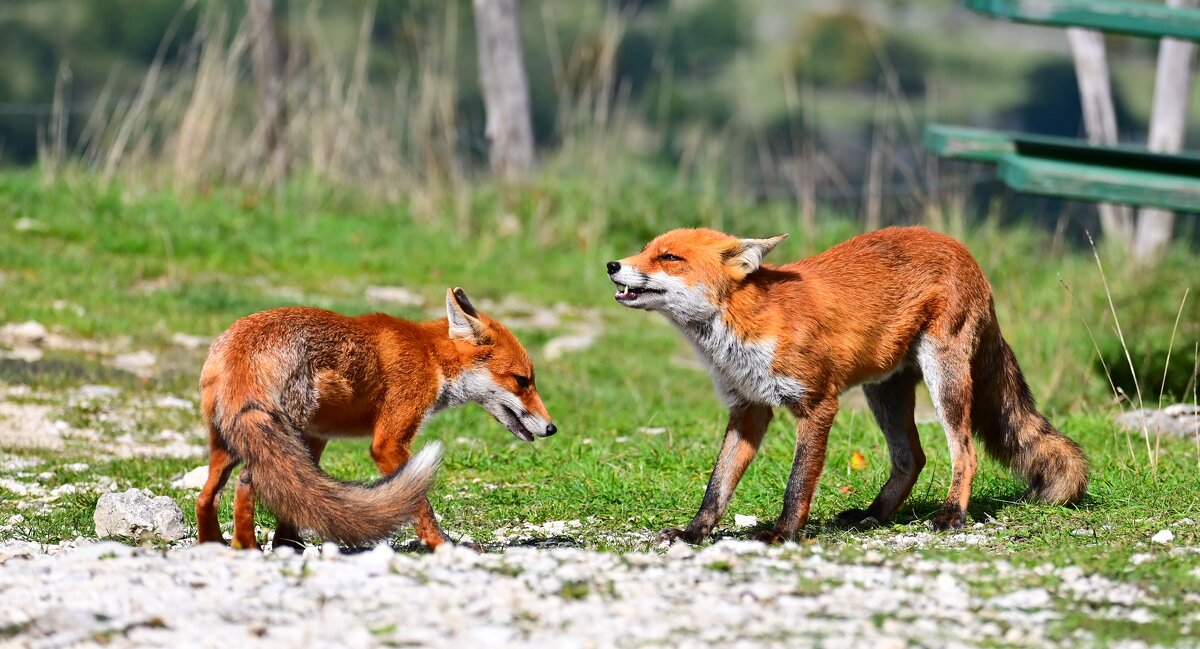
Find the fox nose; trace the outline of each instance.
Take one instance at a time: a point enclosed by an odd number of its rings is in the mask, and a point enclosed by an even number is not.
[[[547,425],[546,430],[546,437],[551,436],[557,433],[557,427],[552,423]]]
[[[621,266],[620,262],[616,261],[608,261],[607,264],[607,270],[610,275],[614,274],[620,270]]]

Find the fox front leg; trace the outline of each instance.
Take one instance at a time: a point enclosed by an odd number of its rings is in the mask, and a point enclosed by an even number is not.
[[[683,530],[671,528],[661,531],[656,542],[671,542],[681,540],[691,543],[697,543],[709,534],[724,514],[734,491],[746,469],[756,455],[760,444],[773,415],[771,407],[763,405],[740,404],[731,408],[724,440],[699,510],[687,528]]]
[[[810,398],[792,410],[798,421],[796,447],[793,465],[785,493],[783,510],[772,529],[764,531],[757,536],[758,540],[768,543],[777,543],[793,539],[806,522],[809,515],[812,499],[824,465],[829,432],[839,407],[836,395]]]

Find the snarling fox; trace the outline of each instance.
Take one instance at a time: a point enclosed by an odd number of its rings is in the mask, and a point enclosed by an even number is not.
[[[213,343],[201,375],[201,407],[210,435],[210,470],[196,506],[199,542],[224,542],[216,513],[220,493],[235,466],[244,462],[235,493],[233,542],[236,547],[255,548],[254,499],[261,498],[279,519],[274,545],[301,546],[300,530],[309,530],[326,539],[354,546],[385,539],[401,525],[414,519],[418,536],[431,548],[449,540],[438,524],[426,494],[437,470],[440,448],[435,442],[410,459],[410,445],[424,424],[439,411],[468,402],[478,402],[520,440],[531,441],[558,431],[536,389],[533,363],[515,336],[499,322],[477,311],[460,288],[447,291],[445,319],[417,323],[382,314],[349,317],[317,308],[293,307],[268,310],[239,319]],[[368,485],[338,481],[319,469],[319,460],[329,438],[372,436],[371,455],[384,478]]]
[[[1028,498],[1055,503],[1076,503],[1083,497],[1087,484],[1087,461],[1080,447],[1055,429],[1037,409],[1012,350],[999,332],[990,283],[965,247],[954,239],[922,228],[887,228],[852,238],[814,257],[774,268],[761,261],[786,235],[765,239],[744,239],[708,229],[671,230],[650,242],[640,254],[606,264],[610,280],[619,286],[614,299],[627,307],[660,312],[681,331],[708,367],[719,396],[730,410],[725,438],[699,511],[685,530],[666,529],[659,539],[695,542],[708,535],[724,513],[735,488],[758,449],[776,407],[787,407],[798,420],[795,456],[780,518],[759,537],[767,542],[793,538],[808,519],[813,494],[824,465],[828,435],[843,391],[860,384],[892,455],[890,476],[869,508],[844,511],[838,519],[850,525],[868,525],[889,519],[910,493],[925,462],[914,419],[915,389],[924,380],[949,442],[953,473],[947,501],[931,522],[936,530],[963,528],[977,463],[972,430],[991,454],[1029,480]]]

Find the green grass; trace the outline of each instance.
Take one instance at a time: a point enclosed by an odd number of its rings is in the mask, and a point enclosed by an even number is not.
[[[175,332],[215,336],[239,315],[299,301],[354,313],[371,310],[363,291],[374,284],[402,285],[438,304],[447,285],[463,286],[477,299],[516,296],[535,304],[597,309],[605,331],[593,348],[551,361],[540,356],[543,342],[562,331],[517,331],[536,359],[541,393],[562,433],[533,444],[520,443],[475,405],[450,411],[433,420],[417,445],[437,438],[446,444],[445,464],[432,499],[447,531],[488,544],[494,530],[535,522],[580,519],[567,533],[573,543],[614,550],[646,547],[642,533],[686,523],[699,504],[724,427],[724,413],[686,345],[662,319],[613,305],[602,262],[635,252],[653,233],[677,225],[713,224],[757,237],[787,230],[793,234],[774,255],[780,260],[814,252],[854,233],[852,222],[827,219],[817,232],[799,232],[784,205],[753,206],[646,175],[593,181],[563,176],[515,189],[477,188],[434,211],[366,203],[302,186],[275,203],[228,189],[198,199],[100,188],[84,177],[45,186],[32,174],[0,174],[0,323],[33,319],[73,336],[109,341],[128,336],[130,348],[159,352],[165,370],[147,382],[111,369],[94,354],[52,351],[42,363],[0,360],[0,384],[28,384],[65,422],[98,430],[105,442],[69,446],[64,452],[11,451],[41,459],[39,466],[0,472],[0,476],[52,487],[111,476],[119,489],[142,487],[177,498],[193,526],[194,493],[175,490],[169,483],[204,458],[159,460],[97,459],[115,450],[120,431],[146,436],[164,428],[201,432],[198,413],[137,405],[166,393],[192,398],[203,351],[183,351],[170,343]],[[1169,555],[1169,548],[1200,545],[1200,526],[1170,525],[1186,517],[1200,522],[1200,449],[1187,442],[1163,439],[1156,469],[1150,465],[1144,441],[1114,429],[1107,383],[1091,371],[1094,352],[1083,323],[1105,336],[1112,323],[1091,253],[1054,245],[1043,232],[983,224],[964,237],[995,285],[1001,324],[1046,411],[1063,431],[1083,445],[1092,461],[1092,482],[1082,506],[1069,508],[1015,502],[1025,486],[988,458],[981,465],[969,514],[983,540],[969,548],[937,543],[919,550],[879,550],[891,561],[915,555],[1062,567],[1072,565],[1147,589],[1168,618],[1186,609],[1185,594],[1200,589],[1200,554]],[[853,559],[874,543],[922,531],[948,490],[950,467],[943,434],[936,424],[919,426],[929,465],[894,523],[866,532],[840,529],[829,522],[839,510],[867,505],[888,475],[885,442],[866,411],[846,407],[832,429],[827,463],[808,528],[808,539]],[[781,412],[729,510],[771,522],[779,510],[794,443],[792,418]],[[1169,329],[1185,286],[1195,291],[1194,256],[1176,249],[1159,270],[1109,276],[1118,306],[1145,294],[1146,287],[1174,283],[1180,295],[1164,290],[1125,333]],[[27,521],[0,535],[49,542],[93,533],[91,514],[98,494],[86,491],[63,497],[41,509],[18,510],[19,495],[0,488],[0,524],[19,512]],[[1155,634],[1114,622],[1092,627],[1084,610],[1065,606],[1061,634],[1089,627],[1101,638],[1148,637],[1169,643],[1200,641],[1196,623]],[[361,479],[375,475],[365,440],[331,443],[323,464],[333,475]],[[99,406],[70,405],[61,395],[88,382],[117,385],[122,395]],[[1177,536],[1170,546],[1151,545],[1150,536],[1168,526]],[[850,470],[849,457],[857,450],[869,459],[866,470]],[[404,317],[427,317],[420,308],[392,310]],[[1155,560],[1134,566],[1131,556],[1150,552]],[[231,521],[230,497],[222,503],[222,521]],[[663,435],[640,432],[648,426],[667,428]],[[259,522],[271,527],[270,512],[260,511]],[[586,587],[563,595],[587,598]],[[971,586],[986,593],[986,579]],[[87,470],[64,468],[82,461]]]

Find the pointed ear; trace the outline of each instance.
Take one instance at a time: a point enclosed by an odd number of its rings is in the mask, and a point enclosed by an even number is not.
[[[446,309],[449,326],[449,338],[458,339],[480,345],[486,338],[486,327],[480,319],[478,313],[461,287],[447,290]]]
[[[789,235],[781,234],[770,238],[762,239],[742,239],[726,253],[726,262],[735,278],[739,280],[756,271],[760,266],[764,257]]]

